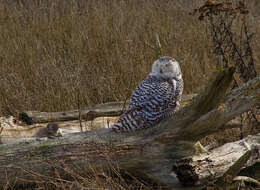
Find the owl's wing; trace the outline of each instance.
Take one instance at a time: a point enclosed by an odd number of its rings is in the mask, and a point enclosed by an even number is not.
[[[149,76],[148,76],[136,89],[132,95],[130,100],[129,109],[124,113],[120,117],[118,121],[111,127],[115,131],[123,131],[127,132],[149,127],[155,125],[159,121],[165,117],[172,114],[176,106],[176,101],[174,101],[177,96],[177,85],[176,81],[168,81]]]
[[[176,105],[175,102],[176,97],[177,99],[177,82],[173,79],[169,81],[170,80],[157,79],[159,78],[149,76],[149,77],[142,82],[136,89],[132,95],[129,106],[129,108],[137,108],[143,111],[145,115],[148,120],[156,120],[161,117],[168,112],[172,110],[173,110]]]

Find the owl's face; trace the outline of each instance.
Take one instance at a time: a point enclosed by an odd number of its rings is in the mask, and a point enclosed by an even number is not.
[[[174,59],[170,57],[166,56],[164,56],[155,61],[152,66],[152,70],[151,75],[162,76],[160,77],[169,78],[174,78],[181,79],[182,75],[180,67],[178,62]]]

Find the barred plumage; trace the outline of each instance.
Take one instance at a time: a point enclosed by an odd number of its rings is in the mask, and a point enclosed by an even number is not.
[[[159,59],[154,62],[152,68],[152,72],[148,76],[136,89],[132,95],[130,101],[129,107],[127,111],[121,115],[119,119],[112,127],[113,130],[117,132],[124,132],[133,131],[153,126],[165,118],[173,115],[179,107],[181,99],[183,88],[183,83],[181,71],[178,62],[174,59],[170,57],[166,56]]]

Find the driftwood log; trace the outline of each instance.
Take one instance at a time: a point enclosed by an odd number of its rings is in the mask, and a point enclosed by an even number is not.
[[[79,110],[69,110],[71,111],[57,112],[49,112],[29,111],[21,112],[19,115],[19,120],[26,123],[26,124],[31,125],[35,123],[61,122],[66,121],[80,120],[79,119]],[[98,117],[105,117],[120,116],[124,110],[128,108],[129,101],[125,101],[127,102],[112,102],[101,104],[96,105],[92,107],[85,108],[80,111],[81,119],[82,119],[86,121],[90,121]],[[183,97],[182,104],[186,105],[196,94],[193,94],[189,95],[184,95]]]
[[[86,165],[86,161],[94,167],[107,167],[114,163],[118,165],[122,170],[126,170],[136,176],[147,176],[155,181],[168,187],[177,183],[176,177],[172,175],[172,169],[176,160],[192,154],[192,146],[195,141],[206,135],[211,134],[217,131],[223,130],[223,124],[238,115],[249,110],[252,107],[260,104],[260,77],[255,78],[226,96],[228,88],[232,80],[234,69],[230,69],[219,72],[206,86],[204,90],[197,96],[193,100],[190,104],[179,111],[174,118],[168,119],[162,122],[153,128],[133,133],[124,133],[120,134],[112,132],[110,129],[105,129],[83,133],[78,133],[65,136],[56,140],[24,142],[19,144],[5,145],[0,145],[0,187],[9,184],[22,184],[34,179],[34,174],[50,176],[55,176],[57,170],[61,175],[64,171],[64,163],[69,167]]]
[[[235,174],[228,180],[231,181],[238,174],[241,168],[255,163],[260,161],[260,132],[259,134],[252,136],[251,135],[243,139],[238,141],[225,144],[223,146],[213,149],[213,150],[186,158],[181,159],[176,162],[173,168],[173,170],[182,184],[187,186],[192,185],[197,185],[206,184],[210,181],[215,181],[219,176],[223,177],[223,175],[231,166],[233,170],[229,175]],[[246,155],[245,158],[240,161],[240,165],[234,168],[234,164],[239,158],[241,159],[243,155]],[[255,175],[260,176],[260,170],[257,170]],[[248,155],[250,150],[252,155]],[[219,184],[221,180],[221,178],[218,181]]]
[[[79,118],[79,111],[77,110],[69,110],[71,111],[59,112],[48,112],[30,111],[26,111],[19,114],[19,120],[20,120],[30,125],[34,123],[41,123],[54,122],[67,121],[78,120]],[[129,102],[123,103],[125,102],[109,102],[111,103],[97,105],[95,106],[84,109],[81,110],[81,119],[88,120],[92,120],[97,117],[110,116],[117,116],[121,114],[122,112],[122,108],[124,107],[124,103],[126,107],[128,103]]]
[[[128,107],[128,102],[111,102],[97,105],[83,109],[81,110],[85,113],[85,117],[79,120],[79,112],[76,110],[67,111],[63,112],[49,112],[29,111],[25,111],[19,114],[21,119],[19,120],[12,116],[8,117],[0,117],[0,134],[3,144],[8,144],[17,142],[22,140],[25,138],[29,138],[33,137],[38,130],[43,127],[46,127],[49,122],[54,122],[58,124],[63,134],[81,132],[81,126],[83,131],[97,130],[104,128],[108,128],[116,122],[124,109],[124,107]],[[182,102],[182,107],[188,104],[196,94],[191,94],[187,95],[183,95]],[[93,113],[96,113],[92,120],[90,116],[91,113],[93,117]]]

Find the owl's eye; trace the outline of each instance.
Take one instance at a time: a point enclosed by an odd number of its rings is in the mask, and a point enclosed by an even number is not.
[[[159,61],[162,62],[166,59],[163,58],[159,58]]]

